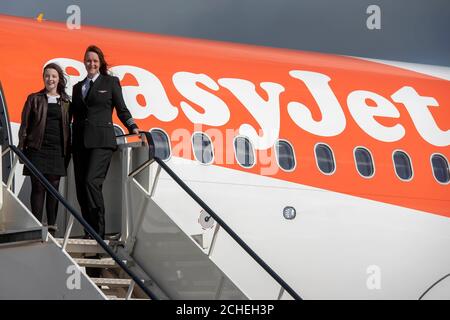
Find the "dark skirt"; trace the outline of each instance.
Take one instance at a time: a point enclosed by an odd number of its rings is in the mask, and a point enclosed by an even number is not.
[[[42,174],[49,175],[66,176],[65,157],[60,153],[56,152],[52,150],[42,148],[39,150],[29,149],[25,150],[25,154],[31,162]],[[28,176],[32,174],[28,167],[24,166],[23,174]]]

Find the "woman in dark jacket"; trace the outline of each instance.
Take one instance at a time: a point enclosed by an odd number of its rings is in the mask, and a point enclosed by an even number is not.
[[[70,158],[69,98],[65,91],[66,81],[64,74],[60,66],[54,63],[44,66],[43,77],[45,88],[38,92],[29,95],[23,108],[21,125],[19,131],[19,148],[23,150],[26,156],[58,191],[61,176],[66,176],[67,163]],[[25,166],[23,175],[31,175],[32,190],[30,199],[32,212],[38,220],[42,221],[44,200],[46,196],[47,223],[50,233],[54,235],[56,229],[56,220],[58,208],[58,202],[30,172]]]
[[[102,186],[108,170],[113,153],[117,147],[112,118],[113,109],[116,109],[117,116],[128,129],[130,133],[139,133],[138,128],[130,112],[126,106],[123,98],[121,85],[118,78],[110,75],[108,71],[108,65],[100,48],[90,45],[86,50],[84,57],[84,63],[88,76],[73,87],[73,96],[70,111],[73,116],[73,156],[76,187],[78,201],[84,218],[101,237],[105,237],[105,208],[102,191]]]

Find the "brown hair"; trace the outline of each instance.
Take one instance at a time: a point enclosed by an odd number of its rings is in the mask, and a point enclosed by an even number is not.
[[[91,45],[86,49],[84,57],[85,56],[86,58],[86,54],[89,52],[93,52],[97,54],[99,58],[100,64],[99,70],[101,75],[106,75],[108,74],[107,69],[108,71],[108,64],[105,59],[104,55],[101,49],[98,47],[94,45]]]
[[[49,63],[44,67],[43,72],[43,78],[47,69],[53,69],[57,71],[59,78],[59,80],[57,86],[57,92],[61,97],[62,98],[67,99],[68,96],[65,90],[67,82],[65,75],[62,69],[58,64],[54,63]]]

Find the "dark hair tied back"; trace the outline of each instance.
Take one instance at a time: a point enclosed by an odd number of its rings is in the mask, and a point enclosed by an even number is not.
[[[86,49],[85,54],[85,58],[88,52],[93,52],[97,54],[99,58],[100,64],[99,70],[101,75],[107,75],[108,73],[108,64],[105,59],[104,55],[101,49],[98,47],[94,45],[91,45]]]

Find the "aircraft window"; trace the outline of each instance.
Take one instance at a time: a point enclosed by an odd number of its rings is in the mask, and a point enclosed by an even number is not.
[[[431,160],[432,164],[433,172],[435,178],[441,183],[447,183],[450,181],[450,177],[449,166],[447,161],[446,158],[441,155],[437,154],[433,155]]]
[[[114,125],[114,130],[115,136],[123,135],[124,133],[124,132],[120,126]],[[118,137],[120,138],[116,138],[116,140],[118,144],[122,144],[126,143],[126,138],[124,137]]]
[[[359,147],[355,149],[354,155],[357,169],[360,174],[364,177],[372,177],[374,173],[374,167],[372,157],[370,153],[367,149],[360,147]]]
[[[279,140],[276,144],[276,153],[278,164],[281,168],[287,171],[290,171],[294,169],[296,164],[295,159],[293,148],[290,143],[286,142],[288,141]]]
[[[411,162],[409,157],[405,152],[401,151],[395,151],[394,153],[393,160],[394,158],[395,171],[398,177],[403,180],[409,180],[411,179],[413,174]]]
[[[236,158],[239,164],[242,166],[247,168],[253,166],[255,162],[254,157],[254,153],[252,145],[247,137],[237,137],[234,141],[234,146]]]
[[[155,149],[155,156],[161,159],[161,160],[165,160],[169,159],[171,153],[169,140],[167,134],[163,131],[159,129],[152,129],[150,132],[154,143]]]
[[[193,140],[193,146],[195,158],[200,162],[204,164],[209,164],[213,162],[214,155],[213,153],[213,149],[211,141],[208,136],[203,133],[198,132],[194,134],[192,138]]]
[[[319,168],[322,173],[327,174],[331,174],[334,172],[335,168],[335,164],[332,150],[326,145],[322,144],[318,144],[315,148],[316,161]]]

